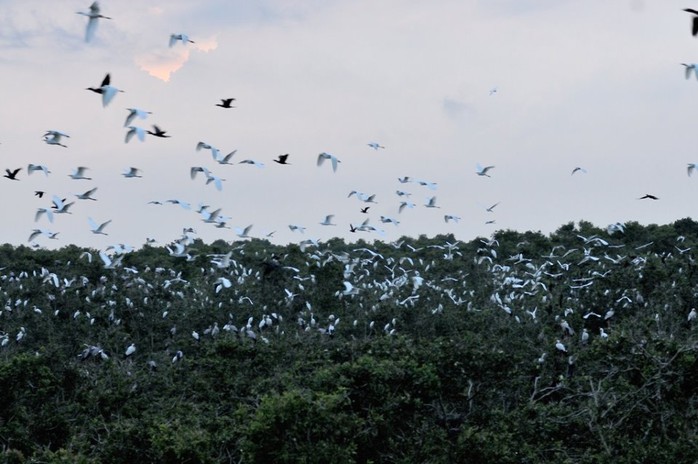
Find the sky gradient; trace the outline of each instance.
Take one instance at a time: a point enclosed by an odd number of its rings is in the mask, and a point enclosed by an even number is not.
[[[698,175],[687,176],[686,163],[698,162],[694,141],[698,122],[698,78],[685,79],[682,63],[698,62],[698,39],[691,36],[686,2],[635,0],[577,2],[561,0],[312,1],[100,1],[101,13],[113,19],[100,20],[93,40],[85,42],[87,1],[58,1],[4,0],[0,24],[0,148],[1,170],[22,167],[16,181],[0,178],[0,212],[6,219],[0,242],[25,245],[33,228],[59,232],[57,241],[40,235],[34,242],[52,248],[73,244],[103,249],[118,242],[138,247],[149,237],[164,245],[179,237],[184,227],[193,227],[204,241],[239,239],[233,230],[254,224],[248,235],[283,243],[332,238],[394,241],[400,237],[452,233],[463,241],[504,229],[551,232],[569,221],[587,220],[601,227],[624,221],[663,224],[694,215]],[[125,142],[127,107],[153,112],[147,119],[132,122],[147,129],[159,124],[172,138]],[[235,149],[234,164],[248,158],[265,164],[263,169],[247,164],[219,165],[206,150],[195,150],[200,141],[216,146],[224,155]],[[35,220],[36,209],[50,207],[53,194],[76,202],[69,214]],[[104,108],[99,95],[84,89],[98,86],[107,72],[120,93]],[[231,230],[204,223],[196,209],[201,203],[220,210]],[[190,175],[192,166],[202,166],[224,179],[221,191]],[[69,133],[65,149],[42,142],[46,130]],[[329,152],[341,160],[335,173],[329,164],[315,165],[320,152]],[[185,33],[196,43],[167,47],[171,33]],[[99,223],[112,219],[103,236],[90,233],[88,217]],[[398,189],[409,193],[414,207],[399,211]],[[78,166],[87,166],[90,180],[74,180],[67,176]],[[170,199],[190,202],[192,209],[147,203]],[[126,179],[120,174],[130,165],[142,169],[142,178]],[[348,232],[367,218],[378,232]],[[436,190],[397,179],[405,176],[438,184]],[[74,195],[95,187],[97,201],[76,200]],[[27,173],[28,163],[46,165],[52,173]],[[375,204],[362,203],[351,191],[375,195]],[[488,177],[476,175],[476,164],[495,166]],[[214,106],[228,96],[236,98],[233,110]],[[289,166],[276,165],[272,159],[289,152]],[[305,233],[291,232],[290,224],[306,227]],[[335,226],[319,225],[331,213]],[[394,218],[400,224],[381,223],[380,216]],[[433,195],[439,208],[424,207]],[[33,195],[36,189],[47,192],[42,200]],[[660,200],[638,200],[647,193]],[[446,223],[445,214],[462,218]],[[587,170],[570,175],[577,165]],[[371,149],[370,141],[386,148]]]

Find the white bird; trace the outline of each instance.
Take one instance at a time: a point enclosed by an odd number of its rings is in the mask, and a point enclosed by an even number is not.
[[[88,17],[88,23],[86,28],[85,41],[88,42],[93,38],[97,26],[97,22],[99,18],[108,19],[113,19],[100,14],[100,8],[97,1],[94,1],[89,8],[90,11],[88,13],[82,12],[77,12],[77,14],[83,15]]]
[[[555,346],[557,350],[558,350],[565,353],[567,352],[567,350],[564,344],[558,339],[556,342]]]
[[[147,118],[148,115],[153,113],[136,108],[126,108],[130,112],[127,116],[125,121],[124,126],[125,127],[129,126],[136,117],[143,119]]]
[[[398,210],[399,214],[400,213],[406,208],[407,208],[411,209],[415,207],[415,205],[413,202],[403,201],[401,201]]]
[[[60,142],[61,138],[65,137],[69,138],[70,136],[66,134],[59,131],[49,130],[44,134],[43,139],[47,144],[52,145],[56,145],[64,147],[68,147]]]
[[[220,164],[226,165],[225,164],[231,165],[234,164],[230,162],[230,161],[235,154],[236,154],[237,150],[233,150],[224,157],[223,157],[214,158],[214,160]],[[219,154],[218,150],[216,149],[214,153]]]
[[[589,338],[589,334],[586,328],[583,328],[583,331],[581,337],[581,341],[584,345],[585,344],[587,343]]]
[[[121,175],[127,178],[141,178],[142,176],[138,174],[140,173],[140,169],[133,167],[128,167],[130,168],[126,168]]]
[[[52,199],[54,211],[53,210],[54,214],[69,214],[69,208],[75,203],[73,202],[66,203],[56,195],[53,195]]]
[[[250,159],[246,159],[241,161],[237,164],[249,164],[253,165],[258,168],[260,168],[260,169],[265,167],[264,163],[260,162]]]
[[[174,33],[170,35],[169,43],[169,47],[171,47],[175,45],[177,41],[181,41],[183,45],[184,44],[191,43],[195,43],[194,41],[190,40],[188,36],[185,34],[174,34]]]
[[[293,225],[293,224],[288,226],[291,231],[294,232],[298,231],[296,232],[304,233],[306,229],[305,227],[297,225]]]
[[[132,355],[136,352],[136,347],[134,343],[132,343],[132,344],[128,346],[125,352],[125,356],[128,357]]]
[[[50,172],[46,166],[44,165],[40,165],[28,164],[27,170],[29,175],[36,171],[42,171],[47,177]]]
[[[325,152],[323,152],[318,155],[317,162],[317,166],[321,166],[324,162],[326,160],[330,160],[332,165],[333,172],[336,172],[338,163],[342,162],[333,155]]]
[[[436,196],[432,196],[434,197],[429,198],[425,206],[429,208],[438,208],[440,207],[436,205]]]
[[[89,177],[85,177],[85,172],[86,172],[88,168],[83,166],[79,166],[73,170],[73,173],[68,175],[70,177],[75,180],[91,180],[93,179]]]
[[[202,141],[199,141],[196,146],[196,150],[199,151],[202,149],[210,149],[211,151],[212,158],[217,162],[220,158],[220,153],[219,149],[209,144]],[[232,157],[233,156],[229,154],[229,156],[231,156]]]
[[[480,176],[484,176],[491,177],[488,173],[488,171],[494,168],[496,166],[491,165],[489,166],[483,167],[478,163],[476,166],[476,174]]]
[[[114,269],[121,265],[122,260],[124,255],[122,254],[117,257],[113,259],[103,251],[100,249],[99,255],[104,265],[104,269]],[[135,346],[134,349],[135,352]]]
[[[333,214],[330,214],[325,217],[325,219],[319,224],[326,226],[334,226],[337,224],[332,223],[332,220],[334,216]]]
[[[110,84],[110,75],[108,72],[103,79],[99,87],[89,87],[86,89],[99,94],[102,96],[102,102],[104,108],[112,101],[116,94],[123,91],[115,87]]]
[[[445,215],[444,216],[444,220],[447,224],[450,221],[459,222],[461,218],[460,217],[448,214],[447,214]]]
[[[50,239],[57,239],[58,232],[52,232],[48,230],[42,229],[33,229],[28,239],[28,243],[29,242],[33,241],[36,237],[40,235],[44,235],[48,237]]]
[[[695,308],[692,308],[687,317],[688,322],[695,321],[698,316]]]
[[[243,228],[235,228],[236,235],[241,238],[249,238],[249,233],[252,227],[253,227],[253,223]]]
[[[128,130],[125,137],[125,143],[128,143],[135,134],[141,142],[145,141],[145,136],[146,134],[145,129],[142,128],[137,126],[128,126]]]
[[[367,145],[375,150],[381,149],[385,149],[385,147],[375,142],[370,142],[372,143],[368,143]]]
[[[49,219],[49,222],[53,223],[53,213],[51,209],[47,208],[38,208],[36,213],[35,216],[35,222],[38,221],[42,214],[46,214],[47,218]]]
[[[91,200],[95,201],[97,200],[91,196],[97,191],[97,187],[95,187],[81,194],[75,194],[78,199],[85,200]]]
[[[90,217],[88,217],[88,222],[90,226],[92,233],[95,234],[108,235],[102,230],[113,221],[109,220],[99,225]]]
[[[698,78],[698,74],[696,71],[696,64],[693,64],[681,63],[685,68],[685,79],[689,79],[692,72],[695,76],[697,80]]]

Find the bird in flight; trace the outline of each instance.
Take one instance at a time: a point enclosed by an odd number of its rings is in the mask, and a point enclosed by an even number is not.
[[[272,160],[275,162],[279,164],[284,164],[282,165],[291,164],[287,162],[289,156],[288,152],[287,154],[280,155],[279,154],[278,159]]]
[[[372,143],[368,143],[367,145],[375,150],[381,149],[385,149],[385,147],[375,142],[370,142]]]
[[[487,208],[486,209],[487,212],[493,212],[494,208],[499,205],[499,202],[496,203],[491,206]]]
[[[6,173],[3,177],[7,178],[11,180],[20,180],[16,178],[17,175],[21,169],[22,168],[18,168],[11,171],[10,169],[6,169]]]
[[[27,168],[28,174],[32,175],[31,174],[36,171],[42,171],[47,177],[50,172],[46,166],[42,165],[35,165],[30,163]]]
[[[371,206],[367,206],[360,209],[361,214],[362,213],[367,214],[370,207]]]
[[[68,175],[70,177],[75,180],[91,180],[91,178],[90,177],[86,177],[85,174],[88,168],[83,166],[79,166],[73,170],[73,173]]]
[[[584,168],[577,166],[572,170],[571,175],[573,175],[578,172],[586,173],[587,172]]]
[[[171,47],[175,45],[178,40],[182,42],[183,44],[190,43],[195,43],[195,42],[189,39],[188,35],[184,34],[171,34],[170,37],[169,43],[169,47]]]
[[[338,163],[342,161],[337,159],[334,155],[324,152],[323,152],[318,155],[317,162],[317,166],[321,166],[326,159],[330,160],[332,164],[333,173],[334,172],[336,172]]]
[[[491,177],[488,173],[488,171],[496,167],[492,165],[483,167],[478,163],[476,167],[476,171],[477,175]]]
[[[124,126],[125,127],[129,126],[133,120],[137,117],[141,119],[145,119],[151,112],[146,111],[136,108],[126,108],[130,112],[127,116],[125,121]]]
[[[684,11],[693,14],[692,23],[692,35],[694,36],[698,35],[698,11],[697,11],[693,9],[687,9],[689,8],[682,10]]]
[[[639,198],[637,198],[641,200],[644,199],[658,200],[659,198],[653,195],[649,194],[645,194],[645,195]]]
[[[52,145],[56,145],[64,147],[68,147],[60,142],[62,137],[69,137],[68,135],[59,131],[49,130],[44,134],[43,139],[47,144]]]
[[[125,143],[128,143],[134,135],[136,135],[140,141],[145,141],[145,131],[143,128],[136,126],[128,126],[128,130],[125,137]]]
[[[97,22],[99,18],[108,19],[113,19],[100,14],[100,8],[98,2],[94,1],[89,8],[89,13],[81,12],[76,13],[88,17],[88,23],[86,28],[85,41],[88,42],[91,40],[94,35],[97,26]]]
[[[127,178],[139,178],[143,176],[139,175],[140,169],[133,167],[129,167],[128,169],[127,167],[121,175]]]
[[[233,106],[231,106],[232,102],[236,100],[235,98],[224,98],[226,99],[221,99],[221,103],[216,104],[215,106],[216,106],[224,108],[236,108]]]
[[[123,91],[114,87],[110,83],[110,75],[111,74],[107,73],[99,87],[89,87],[85,90],[89,90],[99,94],[101,94],[103,107],[105,107],[109,104],[116,94]]]
[[[34,195],[40,198],[42,198],[45,192],[43,191],[38,191],[38,190],[34,192]]]
[[[172,136],[166,134],[167,131],[160,129],[157,125],[153,125],[153,131],[151,131],[147,130],[146,132],[151,135],[162,138],[168,138]]]
[[[698,78],[698,73],[696,73],[696,64],[691,64],[681,63],[685,68],[685,78],[688,79],[690,78],[692,72],[696,77],[697,80]]]

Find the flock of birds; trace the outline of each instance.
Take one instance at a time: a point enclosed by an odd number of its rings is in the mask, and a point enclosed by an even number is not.
[[[149,368],[178,363],[198,352],[198,345],[226,336],[244,343],[270,343],[286,337],[392,337],[407,329],[405,318],[422,336],[438,329],[439,319],[448,313],[466,318],[483,313],[534,333],[540,356],[530,360],[535,369],[573,369],[580,353],[593,343],[607,343],[622,318],[635,318],[640,312],[656,311],[652,330],[671,337],[678,329],[674,315],[684,310],[686,303],[672,293],[676,278],[696,264],[691,248],[682,248],[684,237],[677,235],[673,249],[651,252],[652,242],[633,247],[624,243],[624,225],[618,225],[602,235],[572,237],[576,245],[555,245],[544,255],[530,254],[528,241],[517,243],[514,254],[501,256],[499,241],[481,239],[477,250],[458,241],[428,240],[418,248],[403,240],[375,247],[365,246],[342,251],[318,244],[306,243],[299,254],[278,256],[274,250],[237,246],[226,253],[200,255],[206,264],[193,269],[186,279],[176,269],[126,266],[116,262],[88,278],[83,272],[93,260],[91,252],[85,250],[76,261],[29,271],[0,269],[0,350],[20,350],[51,333],[65,333],[66,326],[74,326],[78,360],[100,363],[119,358],[137,359]],[[666,282],[657,282],[651,288],[666,287],[667,291],[648,292],[642,277],[659,260],[675,271]],[[698,322],[694,307],[682,317],[690,329]],[[132,330],[134,320],[152,327],[152,331]],[[342,273],[328,280],[326,269],[339,269]],[[139,357],[138,347],[146,344],[148,355]],[[42,288],[42,292],[26,292],[30,288]],[[40,334],[26,327],[42,327]],[[332,292],[328,302],[325,293]]]
[[[387,235],[386,228],[400,225],[409,210],[420,207],[430,210],[441,210],[435,192],[438,187],[437,182],[408,176],[398,177],[399,186],[395,191],[396,199],[388,206],[394,213],[385,210],[377,216],[370,216],[378,203],[376,193],[351,190],[347,196],[357,198],[362,204],[357,210],[358,216],[344,225],[351,233],[360,232],[372,233],[382,238]],[[51,202],[36,208],[34,215],[35,222],[47,221],[49,225],[37,226],[28,232],[28,241],[38,248],[42,239],[58,239],[61,233],[51,229],[60,214],[72,214],[82,201],[96,201],[97,186],[81,192],[71,193],[72,197],[60,192],[34,191],[39,200],[46,198]],[[264,160],[247,158],[238,159],[237,149],[226,154],[213,144],[205,141],[199,141],[191,147],[197,151],[209,151],[215,167],[204,165],[188,166],[187,170],[192,181],[203,178],[205,185],[220,191],[224,189],[226,179],[221,170],[228,165],[249,165],[261,169],[266,167]],[[201,221],[219,229],[230,229],[235,233],[229,236],[244,239],[252,237],[253,225],[231,225],[232,217],[223,215],[223,207],[212,206],[179,198],[172,198],[163,200],[152,200],[147,204],[156,205],[174,204],[196,213]],[[167,139],[172,136],[158,124],[152,124],[149,128],[139,124],[154,113],[131,105],[126,110],[124,142],[128,144],[136,140],[143,142],[149,137]],[[99,84],[85,89],[99,95],[104,109],[111,107],[124,91],[114,85],[110,73],[106,73]],[[85,33],[85,41],[90,42],[95,36],[98,22],[113,18],[103,15],[99,4],[95,0],[86,12],[77,12],[88,18]],[[48,145],[67,149],[71,135],[64,131],[51,129],[43,133],[43,141]],[[342,162],[336,155],[323,151],[317,155],[315,163],[319,169],[327,165],[332,172],[340,171]],[[106,226],[111,223],[110,219],[99,222],[88,216],[85,224],[94,235],[107,235]],[[172,33],[169,38],[169,47],[184,46],[196,43],[183,33]],[[68,176],[74,181],[92,181],[88,166],[79,166]],[[416,191],[405,188],[410,184],[424,187],[430,192],[422,204],[417,203],[410,198]],[[324,211],[318,218],[316,225],[324,227],[337,226],[336,214]],[[482,165],[477,163],[474,173],[480,178],[491,178],[495,172],[495,165]],[[46,165],[29,163],[26,168],[27,175],[42,172],[46,178],[53,173]],[[22,180],[23,167],[5,168],[5,179],[16,182]],[[501,201],[492,201],[491,205],[482,207],[487,216],[483,223],[495,225],[494,212]],[[126,179],[138,179],[143,177],[143,170],[134,166],[128,166],[121,174]],[[285,153],[272,160],[276,165],[285,167],[302,162],[292,162],[290,154]],[[451,211],[444,211],[440,216],[445,224],[458,223],[462,217]],[[236,99],[228,96],[214,106],[227,110],[235,109]],[[287,224],[288,230],[302,234],[309,228],[304,225]],[[373,140],[365,145],[375,151],[387,150],[385,146]],[[687,79],[693,73],[697,78],[696,64],[684,64]],[[571,171],[572,176],[587,175],[587,170],[581,166],[575,166]],[[641,200],[659,200],[658,195],[647,193],[637,198]],[[690,177],[696,169],[696,163],[688,163],[687,173]],[[255,236],[271,238],[275,232],[267,230]],[[497,95],[498,89],[493,87],[488,94],[493,97]],[[145,243],[155,243],[156,239],[146,238]],[[170,245],[176,249],[180,246],[176,241]],[[693,32],[695,36],[696,19],[694,15]],[[696,15],[696,10],[686,9],[686,11]],[[122,250],[130,247],[120,243]],[[382,205],[390,204],[381,200]]]

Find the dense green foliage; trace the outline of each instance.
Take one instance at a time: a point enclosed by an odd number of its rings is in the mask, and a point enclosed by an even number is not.
[[[565,225],[549,236],[533,232],[500,231],[490,238],[460,244],[451,236],[405,238],[395,243],[348,244],[338,239],[319,244],[276,246],[266,241],[189,243],[190,260],[171,256],[166,248],[148,247],[123,255],[121,266],[106,270],[94,251],[71,246],[56,251],[0,246],[0,463],[416,463],[669,463],[698,462],[698,320],[688,317],[698,298],[695,249],[698,245],[698,223],[686,218],[668,226],[630,224],[610,233],[585,222]],[[125,355],[131,343],[137,351]]]

